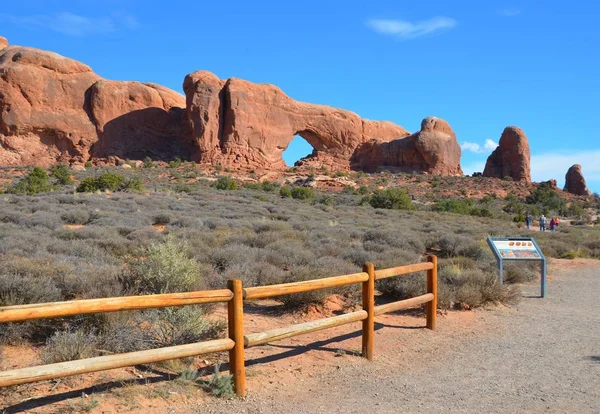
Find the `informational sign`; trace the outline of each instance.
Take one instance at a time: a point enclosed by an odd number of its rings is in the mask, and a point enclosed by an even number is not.
[[[532,240],[516,240],[492,239],[492,242],[499,254],[504,259],[526,259],[541,260],[542,255]]]
[[[503,262],[506,260],[520,260],[539,261],[541,264],[541,298],[545,297],[546,293],[546,259],[534,238],[493,238],[489,237],[487,242],[495,255],[498,262],[499,274],[499,282],[503,284]]]

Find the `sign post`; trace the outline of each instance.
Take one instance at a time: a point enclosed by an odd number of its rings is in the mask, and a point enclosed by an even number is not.
[[[533,238],[495,238],[489,237],[487,240],[490,247],[494,253],[498,263],[499,273],[499,283],[503,285],[503,263],[505,260],[526,261],[539,261],[541,264],[541,296],[543,299],[546,295],[546,274],[547,270],[546,259],[536,242]]]

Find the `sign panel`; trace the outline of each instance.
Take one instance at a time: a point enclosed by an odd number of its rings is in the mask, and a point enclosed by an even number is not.
[[[493,238],[489,237],[487,242],[495,255],[498,262],[499,274],[499,283],[503,284],[503,262],[506,260],[528,260],[539,261],[541,264],[541,298],[545,297],[546,293],[546,269],[547,269],[545,256],[533,238]]]
[[[521,259],[526,259],[541,260],[542,256],[537,247],[532,240],[514,239],[491,239],[492,243],[497,250],[500,256],[504,259],[512,259],[516,260]]]

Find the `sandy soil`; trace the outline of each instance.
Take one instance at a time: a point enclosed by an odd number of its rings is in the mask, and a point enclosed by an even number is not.
[[[148,413],[346,413],[376,411],[380,413],[561,412],[596,413],[600,405],[600,319],[595,309],[596,295],[600,290],[599,262],[579,259],[574,261],[554,260],[550,268],[548,299],[538,299],[539,283],[525,285],[522,303],[512,308],[501,307],[465,312],[451,312],[439,316],[437,332],[424,329],[424,315],[418,312],[388,315],[377,318],[375,361],[369,362],[357,356],[361,343],[359,323],[294,338],[247,350],[248,399],[226,401],[207,396],[197,387],[171,380],[167,367],[151,370],[131,368],[14,388],[0,392],[0,405],[8,412],[53,413],[90,411],[101,413],[141,412]],[[303,315],[280,315],[266,302],[247,309],[245,324],[248,333],[323,317],[314,311]],[[35,350],[7,348],[4,369],[37,363]],[[209,367],[219,359],[226,360],[225,354],[198,361],[200,365]],[[329,307],[328,314],[338,312],[334,300]]]

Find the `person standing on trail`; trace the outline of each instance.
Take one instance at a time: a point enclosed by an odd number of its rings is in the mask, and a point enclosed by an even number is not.
[[[540,216],[539,223],[540,227],[540,231],[545,232],[546,226],[546,218],[543,214]]]
[[[528,212],[525,219],[526,223],[527,229],[530,230],[530,228],[532,220],[531,214]]]
[[[554,233],[555,227],[556,222],[554,216],[552,219],[551,217],[550,224],[550,231]]]

